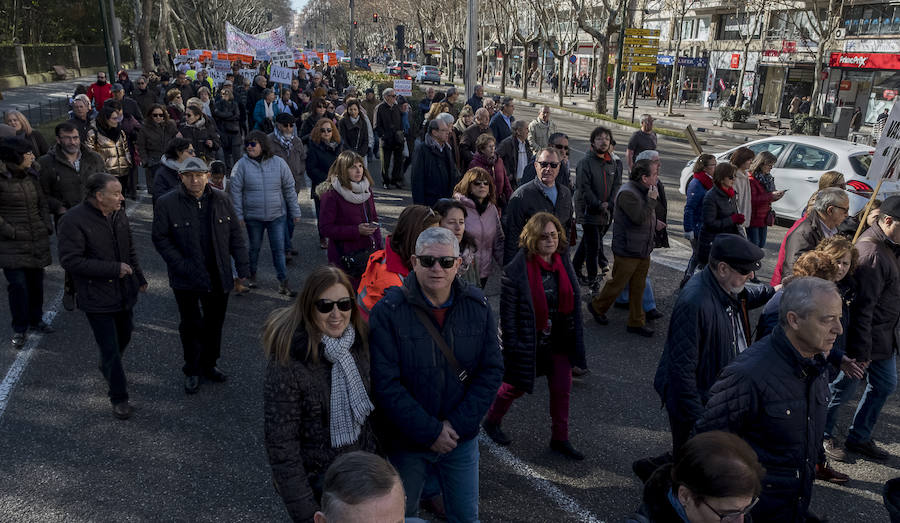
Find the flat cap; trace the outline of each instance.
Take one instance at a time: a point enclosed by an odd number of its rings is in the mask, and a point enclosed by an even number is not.
[[[209,168],[204,161],[198,158],[192,157],[184,161],[178,170],[179,174],[190,172],[209,172]]]
[[[765,254],[763,250],[742,236],[735,234],[722,233],[717,235],[713,241],[710,254],[710,258],[726,263],[735,269],[741,272],[747,273],[758,270],[761,266],[761,260]]]
[[[278,114],[275,118],[275,122],[279,124],[286,125],[291,125],[295,124],[296,120],[294,116],[287,112],[283,112]]]

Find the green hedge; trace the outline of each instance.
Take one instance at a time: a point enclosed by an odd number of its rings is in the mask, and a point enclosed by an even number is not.
[[[792,133],[813,136],[818,136],[820,133],[822,124],[831,121],[830,118],[819,116],[809,116],[806,114],[796,114],[791,122],[791,129]]]
[[[739,122],[746,122],[750,114],[749,110],[740,108],[736,108],[728,106],[721,106],[719,110],[722,121]]]

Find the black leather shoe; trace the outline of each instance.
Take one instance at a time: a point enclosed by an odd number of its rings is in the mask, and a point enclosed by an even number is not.
[[[618,302],[614,302],[613,307],[618,309],[629,310],[630,308],[630,303],[627,302],[623,303]]]
[[[486,433],[493,441],[499,445],[506,446],[510,445],[512,442],[511,438],[506,435],[501,429],[499,424],[492,423],[485,420],[482,425]]]
[[[571,444],[569,440],[562,441],[556,440],[551,440],[550,445],[551,450],[558,452],[571,459],[580,461],[584,459],[584,454],[575,449]]]
[[[649,338],[654,336],[654,331],[645,326],[635,327],[631,326],[627,326],[626,329],[627,333],[637,334],[641,336],[647,337]]]
[[[216,367],[215,367],[204,372],[204,376],[207,380],[212,382],[221,383],[227,381],[228,376]]]
[[[184,389],[187,394],[194,394],[198,392],[200,387],[200,376],[186,376],[185,381]]]
[[[116,404],[112,406],[113,415],[118,419],[122,420],[126,420],[130,418],[134,412],[134,408],[130,406],[127,400]]]
[[[52,334],[56,330],[42,320],[37,324],[29,327],[33,332],[37,332],[45,334]]]
[[[877,446],[873,439],[866,442],[858,443],[846,440],[844,445],[845,449],[863,456],[872,460],[882,462],[886,461],[890,458],[890,454]]]
[[[590,302],[586,305],[588,309],[591,314],[596,322],[601,325],[608,325],[608,319],[605,314],[599,314],[595,309],[592,302]]]
[[[654,308],[652,310],[645,312],[645,316],[648,321],[651,321],[663,318],[664,314]]]
[[[405,186],[403,182],[395,182],[394,185],[396,189],[403,190],[405,189]]]

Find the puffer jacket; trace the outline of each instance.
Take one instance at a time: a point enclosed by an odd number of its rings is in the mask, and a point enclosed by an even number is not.
[[[503,377],[503,363],[497,335],[497,322],[489,303],[480,290],[455,278],[452,284],[452,303],[448,308],[442,328],[436,326],[461,366],[469,376],[465,383],[461,382],[412,308],[418,308],[430,313],[414,272],[409,274],[402,287],[389,288],[373,309],[370,318],[370,346],[371,350],[373,394],[383,428],[382,440],[389,449],[426,452],[442,432],[442,419],[450,422],[462,442],[477,437],[481,421],[494,399]]]
[[[138,260],[127,215],[123,210],[117,211],[108,218],[89,201],[77,205],[64,214],[60,222],[58,249],[62,268],[71,274],[75,285],[77,307],[83,311],[90,313],[108,313],[132,309],[136,303],[139,288],[147,283]],[[127,263],[132,267],[133,273],[120,278],[120,263]]]
[[[84,185],[88,177],[95,173],[104,172],[105,166],[102,158],[84,145],[81,146],[81,156],[78,172],[74,167],[64,156],[59,145],[54,145],[46,155],[38,159],[40,166],[40,181],[51,213],[59,214],[62,208],[70,209],[84,200]]]
[[[278,137],[276,131],[268,135],[272,146],[273,154],[282,158],[289,166],[295,182],[295,190],[303,185],[306,172],[307,147],[303,143],[301,139],[295,136],[290,137],[290,145],[286,149]]]
[[[590,152],[576,165],[576,177],[575,206],[576,218],[579,223],[603,226],[610,223],[615,205],[615,199],[622,184],[623,165],[620,158],[614,153],[610,153],[610,160],[598,157],[596,153]],[[604,201],[608,205],[606,209],[601,208]]]
[[[228,185],[238,220],[243,221],[249,220],[272,221],[284,215],[289,210],[290,217],[300,217],[301,213],[294,184],[294,179],[286,162],[277,156],[256,160],[244,155],[236,162]]]
[[[159,164],[164,153],[169,143],[179,132],[175,122],[169,120],[160,125],[154,124],[151,118],[143,124],[138,134],[136,144],[143,166],[147,168],[153,168]]]
[[[654,379],[654,387],[670,414],[675,413],[682,424],[689,425],[699,419],[709,398],[709,391],[721,370],[739,354],[738,338],[733,325],[738,321],[742,328],[745,346],[750,346],[751,334],[749,320],[749,310],[764,306],[775,293],[771,286],[748,286],[735,298],[728,294],[715,279],[711,269],[707,267],[689,280],[680,293],[674,306],[668,329],[667,337]]]
[[[119,131],[118,138],[114,141],[104,134],[98,127],[97,121],[94,120],[87,132],[87,147],[99,154],[104,160],[107,172],[119,177],[124,176],[129,174],[132,164],[132,156],[130,153],[128,142],[124,131]]]
[[[614,216],[612,246],[613,253],[617,256],[635,258],[648,258],[654,247],[657,215],[662,211],[659,201],[647,197],[648,189],[638,182],[630,181],[622,185],[616,196],[616,204],[614,208]]]
[[[221,141],[214,123],[204,114],[202,118],[193,124],[189,124],[185,121],[180,124],[179,131],[182,134],[183,138],[192,142],[197,157],[202,158],[206,163],[216,159],[216,152],[221,146]],[[206,140],[213,142],[211,146],[207,145]]]
[[[250,276],[247,244],[228,195],[221,191],[208,187],[199,199],[188,193],[182,183],[178,188],[161,197],[154,209],[152,229],[152,241],[157,251],[166,263],[170,287],[177,290],[187,290],[203,292],[211,292],[216,288],[210,276],[209,267],[214,264],[217,269],[219,282],[224,293],[233,289],[232,258],[239,278]],[[208,234],[216,259],[211,263],[206,258],[203,236]],[[200,231],[204,224],[201,214],[202,207],[206,208],[210,230]]]
[[[539,212],[548,212],[556,216],[563,225],[564,230],[569,231],[573,218],[573,208],[572,193],[566,185],[555,184],[558,191],[555,205],[545,194],[541,188],[543,184],[539,178],[534,178],[528,183],[520,185],[514,192],[502,217],[505,237],[504,254],[504,264],[511,262],[518,250],[519,235],[530,217]]]
[[[855,300],[851,303],[850,316],[851,320],[847,340],[847,354],[852,358],[863,361],[888,359],[897,352],[898,341],[896,332],[900,310],[900,246],[890,241],[881,229],[879,224],[875,224],[862,234],[856,245],[859,252],[859,262],[853,277],[857,284]]]
[[[527,260],[529,255],[527,250],[522,248],[504,269],[500,301],[500,321],[503,346],[504,373],[503,382],[529,393],[533,392],[535,379],[538,374],[537,337],[534,308],[528,277]],[[562,261],[573,288],[575,308],[566,320],[566,341],[560,345],[568,347],[568,358],[573,367],[587,368],[583,338],[581,296],[580,289],[569,256],[561,255]]]
[[[821,354],[811,358],[802,357],[779,325],[772,333],[749,348],[724,369],[711,391],[706,411],[696,426],[698,432],[725,430],[740,436],[753,448],[766,471],[759,501],[752,514],[757,521],[792,523],[805,520],[815,477],[815,464],[819,462],[829,397],[829,383],[825,360]]]
[[[392,249],[390,245],[390,235],[385,240],[385,248],[372,253],[368,260],[366,270],[362,276],[357,292],[357,302],[362,316],[367,320],[374,306],[384,295],[388,288],[402,285],[404,279],[410,272],[401,259]]]
[[[321,494],[323,477],[328,467],[340,454],[355,451],[376,452],[377,446],[370,416],[363,425],[358,440],[353,444],[335,449],[330,444],[331,377],[332,365],[322,355],[325,349],[320,345],[318,363],[313,363],[308,356],[308,334],[301,324],[292,337],[289,362],[285,365],[271,358],[267,365],[264,386],[264,418],[265,446],[276,487],[292,520],[299,522],[311,522],[319,506],[317,499]],[[363,342],[363,335],[358,333],[350,351],[367,392],[371,395],[370,366],[369,350]]]
[[[474,201],[456,192],[453,197],[461,202],[466,208],[465,228],[466,234],[473,238],[477,249],[475,253],[476,264],[480,278],[487,278],[493,273],[495,267],[502,268],[503,262],[504,235],[498,211],[494,204],[489,203],[483,213],[479,214]]]
[[[52,264],[49,239],[52,229],[47,201],[41,187],[37,170],[33,167],[23,172],[16,167],[0,162],[0,234],[4,240],[0,244],[0,268],[9,269],[32,268],[41,268]]]

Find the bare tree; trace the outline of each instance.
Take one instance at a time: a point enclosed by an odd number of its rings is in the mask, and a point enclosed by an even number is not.
[[[753,40],[759,37],[764,25],[766,12],[771,2],[767,0],[742,0],[735,5],[738,24],[738,31],[741,37],[742,49],[741,68],[735,104],[736,109],[741,107],[744,95],[743,88],[745,79],[749,49]]]
[[[578,42],[577,37],[578,24],[572,19],[573,12],[569,10],[561,10],[557,4],[549,4],[542,0],[528,0],[536,14],[539,31],[542,40],[558,62],[558,105],[563,107],[564,75],[564,67],[566,58],[576,50]]]
[[[494,39],[497,44],[497,48],[503,57],[503,64],[501,76],[501,83],[500,92],[505,94],[511,58],[512,43],[515,39],[516,27],[514,20],[509,17],[508,10],[509,12],[509,0],[488,0],[486,3],[490,14],[491,24]]]
[[[609,0],[569,0],[575,15],[575,19],[579,27],[593,39],[599,45],[599,64],[595,64],[601,75],[608,69],[610,37],[616,28],[613,24],[612,17],[615,7]],[[607,114],[607,85],[605,81],[596,81],[598,88],[596,104],[596,112],[600,114]]]

